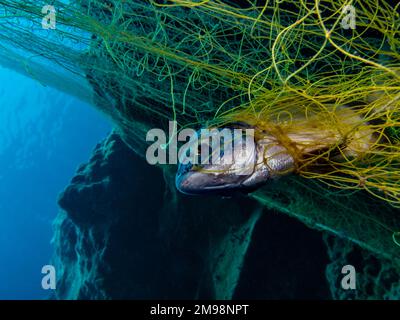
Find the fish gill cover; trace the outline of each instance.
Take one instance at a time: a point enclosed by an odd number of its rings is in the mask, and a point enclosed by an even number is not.
[[[250,195],[268,207],[277,209],[301,220],[311,227],[326,230],[355,242],[369,250],[398,262],[400,255],[400,220],[397,208],[400,204],[400,146],[399,142],[400,118],[398,110],[400,102],[400,4],[387,1],[345,1],[327,0],[279,1],[161,0],[50,1],[57,11],[57,25],[55,29],[42,30],[43,8],[49,1],[0,1],[0,61],[46,84],[54,86],[91,103],[111,117],[125,142],[144,157],[146,131],[154,127],[167,128],[169,119],[177,121],[179,128],[220,126],[239,121],[248,123],[261,131],[274,129],[285,142],[285,132],[306,130],[311,123],[321,130],[346,131],[348,136],[367,128],[376,139],[360,157],[353,158],[345,156],[341,161],[333,160],[330,154],[340,151],[341,141],[306,159],[299,159],[295,175],[280,179]],[[350,105],[357,119],[349,131],[336,113]],[[356,28],[345,21],[349,11],[356,11]],[[327,171],[312,168],[322,161],[332,169]],[[311,120],[297,122],[297,117]]]

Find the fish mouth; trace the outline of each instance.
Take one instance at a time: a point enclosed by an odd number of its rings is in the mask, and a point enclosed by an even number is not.
[[[223,195],[227,195],[232,193],[232,191],[244,189],[242,184],[244,177],[238,178],[236,177],[237,181],[233,181],[227,182],[226,177],[222,177],[218,175],[201,171],[192,170],[193,166],[192,164],[183,165],[181,164],[178,169],[175,180],[175,184],[178,191],[184,194],[189,195],[205,195],[210,194]]]
[[[186,173],[182,174],[178,174],[176,175],[175,184],[178,191],[184,194],[191,195],[200,194],[199,190],[195,189],[197,188],[192,188],[189,183],[190,173]]]
[[[195,180],[193,179],[191,170],[194,166],[191,163],[187,164],[179,164],[178,170],[176,174],[175,183],[176,187],[178,191],[184,194],[192,195],[196,194],[200,194],[198,188],[193,187],[190,183],[190,181]]]
[[[188,195],[200,195],[216,193],[220,191],[225,191],[234,187],[235,186],[231,185],[222,182],[222,180],[220,184],[205,184],[201,182],[205,179],[212,176],[211,174],[190,171],[185,173],[177,174],[175,182],[177,190],[182,193]]]

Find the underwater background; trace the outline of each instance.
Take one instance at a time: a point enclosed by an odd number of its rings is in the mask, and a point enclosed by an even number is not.
[[[38,299],[45,298],[49,295],[41,286],[41,268],[49,263],[53,250],[51,243],[53,234],[52,223],[58,212],[57,196],[67,184],[79,164],[88,158],[96,143],[107,135],[111,127],[108,121],[97,111],[72,97],[45,86],[36,81],[4,68],[0,68],[0,215],[1,219],[0,230],[0,299]]]
[[[343,0],[293,1],[157,0],[53,1],[54,9],[46,9],[47,0],[0,0],[0,63],[35,80],[30,80],[3,68],[0,77],[0,168],[1,258],[0,298],[113,299],[331,299],[398,299],[400,295],[400,221],[396,205],[400,204],[400,64],[400,3],[382,0],[354,1],[358,28],[344,28],[340,22],[347,2]],[[145,159],[148,131],[153,128],[167,129],[169,120],[176,120],[180,129],[190,127],[195,129],[244,123],[263,135],[269,133],[294,155],[292,168],[297,174],[272,181],[245,196],[235,193],[225,197],[214,195],[195,197],[179,193],[175,186],[176,166],[150,166]],[[358,127],[383,138],[367,144],[367,149],[347,159],[337,159],[335,155],[359,140]],[[50,292],[41,289],[41,267],[51,263],[57,272],[57,290]],[[317,149],[309,154],[290,138],[290,133],[307,133],[311,127],[314,133],[311,145]],[[344,290],[341,282],[343,267],[349,265],[357,271],[357,289]],[[48,29],[44,27],[42,18],[51,23],[52,18],[45,14],[54,15],[58,25]],[[44,86],[40,82],[72,95],[66,95]]]

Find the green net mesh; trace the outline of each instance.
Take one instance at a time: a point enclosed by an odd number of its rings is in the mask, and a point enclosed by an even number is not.
[[[396,111],[400,98],[400,25],[399,4],[373,0],[357,1],[313,0],[289,1],[151,0],[10,1],[0,0],[0,63],[26,74],[44,84],[56,87],[94,105],[110,117],[128,145],[143,156],[147,145],[145,138],[148,130],[155,127],[167,128],[169,120],[176,120],[179,127],[204,127],[229,121],[231,115],[245,112],[258,119],[290,112],[296,101],[302,111],[324,112],[326,105],[341,106],[346,105],[355,106],[365,114],[373,114],[372,120],[383,119],[376,127],[392,140],[389,149],[370,158],[374,168],[380,168],[378,177],[365,181],[363,186],[343,188],[333,185],[338,176],[328,177],[328,185],[319,179],[289,177],[268,185],[252,195],[265,205],[299,218],[311,227],[326,230],[355,242],[367,249],[395,261],[400,257],[400,221],[397,209],[389,203],[397,201],[400,149],[396,138],[400,121]],[[56,29],[43,28],[42,19],[48,12],[41,11],[46,4],[56,7]],[[369,168],[352,166],[351,174],[367,175]],[[352,28],[349,18],[354,7],[357,27]]]

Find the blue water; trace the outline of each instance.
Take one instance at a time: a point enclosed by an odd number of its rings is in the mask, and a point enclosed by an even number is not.
[[[52,254],[51,240],[52,236],[52,222],[58,212],[57,197],[73,175],[78,165],[88,159],[96,143],[107,135],[111,129],[109,121],[102,115],[87,105],[73,98],[9,70],[0,67],[0,227],[0,299],[42,299],[48,297],[49,291],[42,290],[41,283],[42,277],[41,268],[48,263]]]

